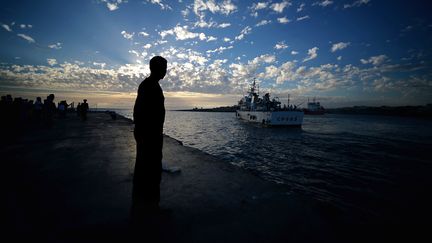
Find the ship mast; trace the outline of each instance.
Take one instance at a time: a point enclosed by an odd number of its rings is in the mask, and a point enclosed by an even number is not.
[[[290,99],[290,94],[288,94],[288,102],[287,106],[289,107]]]
[[[253,84],[251,88],[251,93],[254,93],[255,92],[256,84],[256,79],[254,78]]]

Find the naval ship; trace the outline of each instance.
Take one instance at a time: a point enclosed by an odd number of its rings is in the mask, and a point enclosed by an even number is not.
[[[256,123],[260,123],[267,126],[302,126],[304,113],[301,109],[300,111],[296,106],[289,105],[289,99],[288,102],[288,106],[281,107],[281,103],[278,98],[271,99],[269,93],[267,93],[261,98],[257,92],[255,78],[247,95],[245,96],[238,102],[239,108],[236,112],[236,117],[243,120],[250,122]]]

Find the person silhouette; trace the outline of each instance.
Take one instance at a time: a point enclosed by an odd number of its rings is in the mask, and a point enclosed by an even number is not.
[[[55,97],[54,94],[49,94],[51,95],[48,95],[46,100],[44,100],[43,108],[44,114],[45,112],[46,126],[48,127],[52,127],[53,125],[53,118],[57,108],[56,107],[54,101]]]
[[[82,120],[85,121],[87,120],[87,113],[89,109],[89,106],[87,102],[87,99],[84,99],[80,106],[80,111]]]
[[[134,130],[134,137],[136,141],[136,160],[133,179],[132,202],[132,214],[143,212],[159,212],[160,192],[160,187],[162,168],[163,127],[165,118],[164,96],[159,81],[165,77],[167,70],[167,60],[160,56],[155,56],[150,61],[150,76],[140,83],[138,90],[138,94],[134,106],[133,117],[135,125]]]

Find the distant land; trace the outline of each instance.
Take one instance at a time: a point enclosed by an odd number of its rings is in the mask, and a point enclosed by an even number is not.
[[[432,117],[432,104],[428,104],[424,106],[381,106],[377,107],[363,106],[358,106],[339,108],[326,109],[326,113],[335,114],[351,114],[374,115],[400,116],[423,117]]]
[[[235,106],[227,106],[212,108],[200,108],[196,107],[192,109],[176,110],[179,111],[185,111],[202,112],[235,112],[240,107],[237,105],[233,105]]]
[[[377,107],[369,106],[359,106],[336,108],[332,108],[326,109],[326,113],[331,114],[346,114],[373,115],[399,116],[416,117],[432,117],[432,104],[428,104],[423,106],[381,106]],[[227,106],[212,108],[200,108],[196,107],[192,109],[177,110],[180,111],[207,112],[235,112],[239,108],[238,104],[233,106]]]

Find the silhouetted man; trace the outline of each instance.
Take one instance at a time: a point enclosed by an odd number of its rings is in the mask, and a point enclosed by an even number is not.
[[[80,106],[80,111],[82,120],[85,121],[87,120],[87,113],[89,109],[88,102],[87,104],[87,99],[82,100],[84,101]]]
[[[135,126],[134,135],[137,146],[136,162],[134,172],[132,197],[133,201],[132,208],[132,213],[137,212],[142,210],[152,212],[159,212],[160,190],[160,186],[162,167],[163,126],[165,117],[164,97],[163,92],[158,82],[165,77],[167,69],[167,60],[160,56],[155,56],[150,61],[150,68],[151,74],[139,86],[133,114]]]

